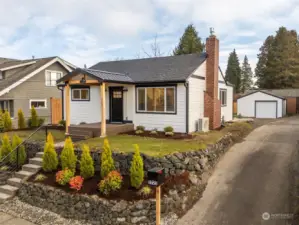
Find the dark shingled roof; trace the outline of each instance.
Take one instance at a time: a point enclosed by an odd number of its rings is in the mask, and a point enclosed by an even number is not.
[[[16,60],[6,61],[1,64],[0,65],[0,70],[4,68],[18,65],[22,64],[37,61],[32,59],[30,60]]]
[[[112,74],[117,73],[125,74],[127,76],[135,83],[140,83],[174,81],[185,81],[192,73],[195,70],[205,61],[207,56],[205,52],[201,54],[193,54],[174,56],[161,57],[127,60],[118,61],[100,62],[90,68],[90,69],[102,71],[111,71]]]
[[[13,59],[0,57],[0,64],[1,64],[12,61],[19,61],[17,59]]]
[[[99,78],[104,81],[111,81],[128,82],[133,82],[133,80],[128,76],[126,74],[116,73],[105,71],[89,69],[81,69],[84,73],[84,71],[98,78]]]

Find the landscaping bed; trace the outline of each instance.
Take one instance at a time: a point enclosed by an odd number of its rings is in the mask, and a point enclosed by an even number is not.
[[[137,134],[136,135],[135,131],[128,131],[130,132],[121,133],[124,134],[137,136],[144,137],[158,138],[167,139],[181,140],[186,139],[192,139],[193,137],[193,135],[191,134],[180,133],[174,132],[173,135],[166,135],[165,132],[157,131],[156,130],[155,134],[152,134],[152,131],[143,131],[143,133]]]

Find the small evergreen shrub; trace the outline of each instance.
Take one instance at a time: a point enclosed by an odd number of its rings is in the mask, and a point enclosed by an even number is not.
[[[25,120],[23,112],[20,108],[18,111],[18,129],[22,129],[26,128]]]
[[[3,136],[2,141],[1,152],[0,156],[1,154],[1,159],[2,159],[8,155],[9,155],[12,150],[11,144],[10,141],[9,136],[5,133]]]
[[[98,185],[100,192],[104,194],[104,195],[108,195],[112,192],[114,192],[120,189],[123,181],[123,179],[119,172],[115,171],[111,171]]]
[[[144,132],[145,131],[145,127],[140,125],[136,127],[136,130],[140,130]]]
[[[69,182],[70,188],[75,190],[77,191],[81,190],[81,189],[83,185],[84,178],[80,176],[76,176],[72,178],[71,178]]]
[[[103,150],[101,156],[101,177],[103,178],[107,176],[111,171],[115,170],[115,168],[114,161],[112,157],[112,152],[109,143],[107,139],[105,139],[104,142]]]
[[[56,182],[61,185],[63,186],[70,182],[71,179],[74,175],[73,171],[67,168],[62,170],[56,173]]]
[[[45,172],[48,172],[56,170],[58,165],[58,160],[56,151],[54,146],[54,142],[52,134],[51,135],[50,131],[47,137],[47,141],[44,148],[44,152],[42,164],[42,167]]]
[[[48,177],[42,174],[38,174],[37,176],[36,174],[34,181],[38,181],[39,182],[43,181]]]
[[[173,134],[174,130],[172,126],[168,126],[164,128],[164,132],[167,133],[168,132],[172,132]]]
[[[0,112],[0,132],[3,132],[4,130],[4,114],[1,110]]]
[[[11,117],[9,111],[6,110],[4,113],[3,120],[4,125],[4,129],[5,131],[9,131],[12,130],[12,122]]]
[[[138,191],[138,195],[145,197],[147,197],[151,195],[152,194],[152,190],[149,186],[145,186],[143,187]]]
[[[143,160],[140,154],[139,147],[136,143],[134,146],[135,150],[135,151],[131,164],[130,170],[130,174],[131,186],[136,188],[138,189],[141,185],[143,183],[144,177]]]
[[[165,132],[165,135],[168,136],[173,136],[175,134],[172,132]]]
[[[76,167],[77,158],[74,151],[74,147],[72,141],[70,137],[69,137],[67,138],[66,138],[63,150],[62,151],[60,157],[61,161],[61,165],[62,169],[66,169],[67,168],[73,171],[73,173],[75,173]]]
[[[66,121],[64,120],[60,120],[59,122],[59,126],[60,125],[65,127],[66,125]]]
[[[145,132],[141,130],[137,130],[136,129],[135,134],[143,134]]]
[[[88,146],[89,145],[83,145],[82,150],[82,152],[80,162],[80,175],[85,179],[86,179],[90,178],[94,176],[94,162],[90,154],[90,150]]]
[[[19,145],[22,143],[22,139],[17,135],[14,135],[12,141],[12,150],[14,150],[11,155],[10,158],[11,163],[17,163],[17,154],[18,156],[18,165],[22,165],[25,164],[26,159],[27,155],[26,156],[25,146],[23,145]],[[18,146],[19,146],[17,151],[17,147]],[[18,154],[17,152],[18,150]]]
[[[38,126],[42,126],[45,122],[45,118],[38,118]]]
[[[30,123],[30,127],[38,127],[39,123],[38,116],[37,112],[34,106],[32,106],[31,109],[31,116],[30,120],[31,119]]]

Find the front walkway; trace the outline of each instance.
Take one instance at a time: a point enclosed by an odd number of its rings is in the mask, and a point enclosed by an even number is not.
[[[23,219],[17,218],[5,213],[1,212],[0,213],[0,225],[35,225],[35,224],[30,222]]]

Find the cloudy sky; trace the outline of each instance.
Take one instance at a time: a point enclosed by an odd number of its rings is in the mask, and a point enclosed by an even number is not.
[[[255,68],[257,51],[266,37],[270,34],[274,34],[279,26],[285,26],[289,29],[299,29],[299,0],[225,0],[104,0],[1,0],[0,17],[0,57],[6,57],[19,58],[44,57],[57,55],[78,66],[90,66],[99,61],[121,58],[126,59],[146,56],[143,50],[150,52],[150,46],[156,35],[161,51],[165,54],[169,54],[177,43],[185,28],[189,23],[193,23],[203,40],[209,35],[209,27],[214,27],[216,34],[220,40],[220,66],[225,71],[228,54],[235,48],[241,60],[248,54],[251,65]]]

